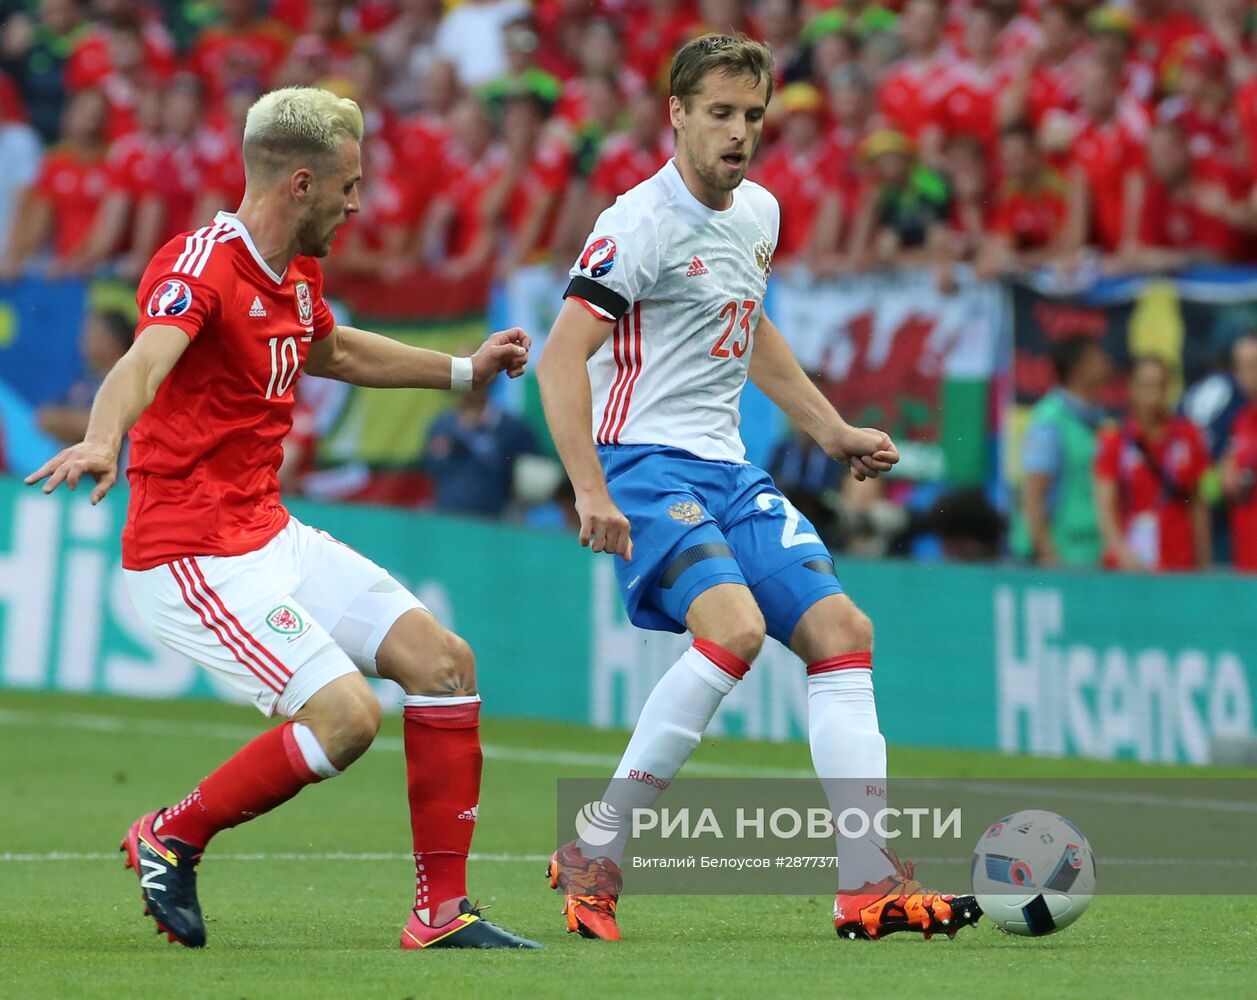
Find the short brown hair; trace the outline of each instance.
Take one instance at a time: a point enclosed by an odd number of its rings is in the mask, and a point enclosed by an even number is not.
[[[677,52],[672,63],[670,82],[670,95],[678,98],[688,108],[690,100],[699,90],[705,76],[713,70],[728,75],[745,75],[753,78],[756,85],[766,77],[768,85],[766,101],[771,100],[773,88],[773,56],[768,47],[741,34],[735,36],[711,33],[692,39]]]

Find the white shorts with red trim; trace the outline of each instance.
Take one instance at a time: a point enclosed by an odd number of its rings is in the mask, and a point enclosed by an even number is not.
[[[263,548],[243,555],[187,557],[144,571],[125,571],[129,590],[139,617],[167,646],[201,664],[246,696],[265,714],[291,717],[324,685],[356,670],[375,677],[377,649],[392,626],[405,612],[425,606],[375,563],[326,534],[293,519]]]

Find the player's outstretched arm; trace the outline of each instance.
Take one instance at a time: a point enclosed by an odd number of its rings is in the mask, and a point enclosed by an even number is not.
[[[84,474],[95,478],[96,485],[91,494],[91,503],[96,504],[105,496],[116,480],[118,455],[123,437],[153,400],[160,386],[190,343],[188,335],[174,325],[153,324],[144,329],[127,352],[106,376],[94,400],[84,440],[62,451],[24,479],[27,486],[48,478],[42,490],[49,494],[63,482],[73,491]]]
[[[763,314],[754,334],[754,344],[749,374],[752,381],[835,460],[849,466],[856,479],[872,478],[890,470],[899,459],[898,451],[889,436],[879,429],[854,427],[846,422],[805,373],[785,339],[767,315]]]
[[[470,358],[456,358],[442,352],[407,345],[378,334],[346,326],[336,326],[331,334],[312,345],[305,366],[307,373],[366,387],[452,389],[485,387],[501,371],[513,378],[523,375],[526,366],[531,339],[522,329],[514,328],[492,334]]]
[[[594,444],[591,429],[592,394],[587,365],[588,360],[610,336],[614,324],[595,317],[580,303],[569,297],[565,302],[553,326],[536,370],[548,426],[575,493],[577,511],[580,517],[580,544],[598,552],[610,552],[631,561],[632,547],[629,521],[612,500]]]

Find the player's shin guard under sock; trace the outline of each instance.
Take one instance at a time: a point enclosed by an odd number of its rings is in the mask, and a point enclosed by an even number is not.
[[[482,757],[479,735],[480,700],[478,696],[443,698],[409,695],[404,700],[404,739],[416,874],[416,911],[426,923],[441,923],[458,915],[458,903],[466,897],[466,865],[475,825],[481,783]]]
[[[700,638],[676,662],[655,686],[640,714],[630,740],[603,800],[620,822],[620,832],[610,845],[594,846],[582,839],[576,843],[586,858],[605,857],[620,865],[628,836],[628,821],[635,809],[649,807],[665,789],[700,742],[703,733],[724,698],[749,669],[749,665],[728,650]]]
[[[169,836],[197,848],[203,848],[215,834],[266,813],[294,796],[305,786],[340,773],[331,763],[311,730],[303,724],[288,722],[259,735],[203,780],[187,798],[164,811],[154,831],[160,836]]]
[[[885,878],[894,869],[883,852],[884,840],[873,831],[873,815],[886,807],[886,748],[879,727],[874,698],[870,652],[859,652],[840,655],[808,666],[809,741],[814,767],[824,786],[830,809],[840,826],[836,838],[840,886],[856,887]],[[866,835],[857,837],[844,836],[841,829],[859,830],[862,824],[853,814],[845,825],[840,819],[845,810],[858,810],[868,816],[870,829]]]

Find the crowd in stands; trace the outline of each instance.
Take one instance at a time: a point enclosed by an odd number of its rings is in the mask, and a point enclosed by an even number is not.
[[[261,90],[284,84],[320,84],[356,98],[367,113],[365,212],[329,265],[347,271],[398,274],[420,262],[459,274],[487,267],[501,273],[541,261],[565,268],[601,207],[658,168],[670,152],[662,94],[673,49],[698,31],[742,31],[770,42],[776,57],[777,93],[753,175],[776,192],[784,212],[776,262],[826,274],[896,265],[972,263],[987,274],[1040,265],[1157,269],[1199,260],[1257,260],[1257,200],[1250,199],[1257,128],[1257,41],[1252,8],[1242,0],[954,0],[889,0],[884,4],[798,0],[515,0],[225,1],[0,0],[0,276],[12,276],[42,256],[55,273],[84,273],[108,265],[133,277],[156,245],[217,207],[234,207],[244,184],[238,137],[243,114]]]
[[[256,95],[279,85],[320,85],[357,100],[365,114],[363,213],[343,231],[325,267],[334,275],[396,279],[420,267],[455,280],[477,274],[508,280],[529,270],[564,273],[604,206],[660,168],[672,151],[664,101],[671,52],[698,32],[742,32],[769,42],[776,57],[775,93],[752,176],[777,194],[783,213],[774,267],[830,276],[894,267],[931,267],[945,291],[960,263],[987,277],[1038,267],[1090,273],[1172,269],[1203,262],[1257,263],[1257,9],[1242,0],[907,0],[460,0],[222,0],[0,0],[0,282],[28,273],[136,278],[164,240],[238,204],[245,184],[239,134]],[[1163,406],[1172,372],[1149,361],[1133,373],[1131,418],[1113,435],[1100,437],[1077,366],[1098,374],[1104,359],[1085,351],[1059,361],[1062,385],[1037,413],[1027,440],[1027,485],[1013,519],[1026,558],[1069,564],[1072,541],[1052,534],[1085,501],[1091,512],[1083,562],[1127,568],[1206,565],[1211,519],[1191,511],[1152,527],[1146,511],[1200,504],[1200,483],[1212,460],[1222,463],[1216,501],[1256,508],[1257,420],[1238,404],[1220,445],[1207,448]],[[483,400],[472,400],[433,428],[428,458],[452,509],[467,508],[467,482],[493,482],[492,515],[511,500],[507,468],[537,449],[524,428]],[[938,501],[930,522],[951,558],[990,558],[1000,550],[1003,525],[980,492],[960,491]],[[809,512],[840,540],[886,538],[907,530],[903,514],[870,493]],[[821,497],[836,490],[835,474],[801,441],[784,440],[773,459],[774,473]],[[46,430],[63,437],[83,419],[81,399],[40,414]],[[110,338],[108,318],[94,322],[102,358]],[[1257,399],[1257,386],[1236,378],[1236,399]],[[1074,451],[1076,422],[1087,428],[1090,451]]]
[[[1024,480],[1010,540],[1014,554],[1042,566],[1116,569],[1133,572],[1177,572],[1206,569],[1218,562],[1245,573],[1257,572],[1257,333],[1249,332],[1233,340],[1229,371],[1215,373],[1190,388],[1178,413],[1173,405],[1179,373],[1163,356],[1148,354],[1134,359],[1127,384],[1128,402],[1116,420],[1100,401],[1113,376],[1113,364],[1098,341],[1080,334],[1059,342],[1053,359],[1059,384],[1032,409],[1020,456]]]

